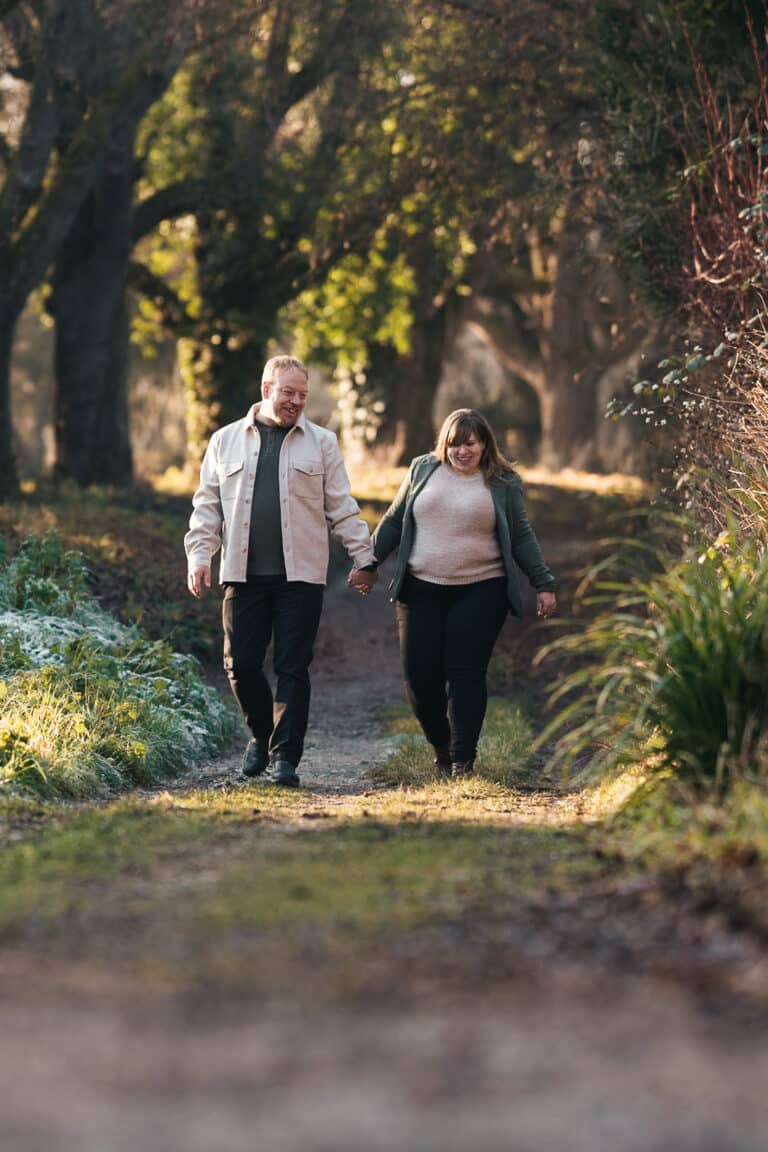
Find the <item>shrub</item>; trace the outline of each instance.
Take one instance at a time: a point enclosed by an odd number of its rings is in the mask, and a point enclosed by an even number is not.
[[[54,535],[29,539],[0,575],[0,793],[32,793],[43,796],[92,796],[127,784],[146,783],[177,772],[218,749],[234,730],[234,716],[215,691],[204,684],[195,658],[174,652],[166,641],[148,641],[135,626],[124,626],[103,611],[86,591],[86,567],[80,554],[63,550]]]
[[[673,772],[681,779],[698,787],[727,788],[736,777],[766,772],[766,743],[768,739],[768,693],[765,686],[768,663],[768,556],[742,543],[737,552],[732,535],[724,534],[700,555],[686,558],[659,575],[618,586],[615,612],[601,614],[580,633],[554,641],[541,656],[562,652],[578,653],[586,662],[551,692],[550,704],[562,707],[537,741],[538,747],[554,739],[553,761],[567,768],[586,753],[593,771],[649,760]]]
[[[13,560],[0,576],[0,605],[16,609],[35,609],[56,614],[71,612],[86,593],[87,571],[83,556],[76,551],[64,549],[56,533],[49,532],[44,537],[30,536],[22,544]]]

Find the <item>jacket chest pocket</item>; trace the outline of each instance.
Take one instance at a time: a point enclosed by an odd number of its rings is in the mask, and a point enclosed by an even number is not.
[[[321,461],[293,460],[289,472],[289,489],[292,494],[302,499],[322,501],[323,497],[323,466]]]
[[[244,467],[244,460],[235,460],[219,461],[218,471],[220,495],[222,500],[235,498]]]

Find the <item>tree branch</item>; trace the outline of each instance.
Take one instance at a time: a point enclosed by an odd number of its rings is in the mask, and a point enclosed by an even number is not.
[[[195,336],[197,329],[196,323],[187,310],[183,302],[164,280],[138,261],[131,261],[129,268],[128,281],[131,288],[137,293],[145,296],[152,301],[161,313],[162,322],[178,336]]]
[[[175,72],[175,65],[168,63],[164,72],[148,73],[145,59],[139,58],[107,96],[93,103],[89,116],[81,124],[58,167],[54,178],[37,203],[34,215],[17,240],[15,266],[11,278],[11,296],[19,312],[33,288],[40,282],[66,236],[77,212],[98,173],[110,135],[141,119],[147,108],[159,98]]]
[[[177,218],[188,213],[192,213],[199,208],[209,187],[206,181],[189,179],[172,184],[160,189],[136,205],[134,212],[133,235],[134,244],[153,231],[162,221]]]

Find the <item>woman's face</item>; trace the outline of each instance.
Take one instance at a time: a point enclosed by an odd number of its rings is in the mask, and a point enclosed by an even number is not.
[[[472,475],[479,470],[484,448],[484,444],[473,432],[468,437],[460,442],[450,438],[447,444],[447,455],[449,464],[458,472],[464,475]]]

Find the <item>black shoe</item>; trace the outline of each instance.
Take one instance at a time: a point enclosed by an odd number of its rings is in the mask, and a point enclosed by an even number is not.
[[[300,784],[300,779],[294,766],[286,760],[277,760],[273,762],[269,777],[269,781],[275,784],[287,787],[298,787]]]
[[[453,762],[451,766],[451,775],[455,778],[459,778],[472,775],[474,771],[474,759],[462,762]]]
[[[441,777],[448,777],[451,775],[452,765],[449,748],[434,748],[435,755],[433,762],[437,775]]]
[[[269,764],[268,741],[252,738],[247,744],[243,757],[242,766],[242,774],[247,777],[254,777],[262,775],[265,771]]]

